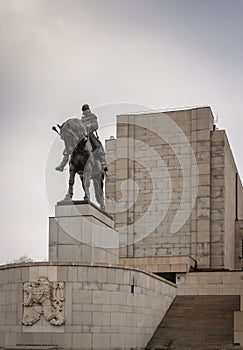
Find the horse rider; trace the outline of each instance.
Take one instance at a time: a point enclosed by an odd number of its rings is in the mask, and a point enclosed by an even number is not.
[[[82,117],[81,119],[86,129],[86,132],[92,146],[93,152],[95,152],[98,156],[99,160],[101,161],[101,165],[104,171],[108,170],[106,161],[105,154],[102,144],[99,140],[98,133],[97,135],[98,126],[99,128],[98,123],[97,116],[91,112],[90,108],[88,104],[84,104],[81,109],[82,111]]]

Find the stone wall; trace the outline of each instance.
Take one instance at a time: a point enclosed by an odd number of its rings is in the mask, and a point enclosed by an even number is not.
[[[172,284],[151,274],[136,270],[117,266],[92,266],[78,263],[68,264],[35,263],[22,265],[4,266],[0,268],[0,346],[12,347],[18,344],[36,345],[41,344],[62,346],[66,349],[122,349],[141,348],[145,347],[163,317],[174,299],[176,294],[176,287]],[[64,315],[66,320],[65,324],[61,326],[53,326],[43,318],[31,326],[25,326],[21,324],[23,309],[23,283],[35,280],[41,276],[45,276],[51,281],[61,281],[65,283]]]
[[[243,188],[241,180],[239,175],[238,173],[237,180],[237,190],[238,194],[237,203],[237,220],[242,220],[243,218]]]
[[[241,284],[241,279],[243,276],[243,271],[222,271],[220,272],[192,272],[188,274],[177,274],[177,295],[241,295],[242,291]]]
[[[232,270],[235,268],[235,233],[236,211],[236,180],[237,182],[236,174],[238,173],[232,153],[230,147],[228,140],[225,134],[225,232],[224,243],[225,241],[224,247],[225,263],[224,265],[228,268]],[[241,202],[243,198],[238,198]],[[241,213],[238,214],[241,215]]]
[[[139,188],[139,194],[135,204],[128,210],[115,214],[116,227],[127,226],[127,237],[123,236],[123,240],[127,240],[127,247],[121,248],[120,255],[124,257],[169,256],[190,255],[197,260],[200,266],[209,266],[210,254],[210,142],[210,132],[213,128],[213,119],[210,108],[203,108],[166,113],[167,117],[177,124],[190,142],[197,160],[199,176],[198,196],[190,217],[187,221],[177,232],[171,233],[171,226],[180,205],[184,183],[178,155],[182,155],[185,150],[184,140],[180,139],[181,134],[169,129],[165,130],[162,120],[163,114],[156,113],[148,115],[124,116],[118,116],[117,123],[117,140],[124,137],[134,138],[148,145],[149,149],[155,150],[161,159],[157,159],[150,159],[149,167],[145,168],[142,164],[147,155],[143,144],[134,146],[133,140],[122,143],[116,149],[116,140],[108,141],[106,145],[108,161],[114,158],[114,152],[116,152],[116,162],[113,162],[111,169],[109,164],[109,176],[107,180],[106,191],[112,207],[112,200],[124,200],[121,195],[121,183],[128,178],[134,180]],[[161,222],[148,236],[139,242],[136,237],[140,232],[133,233],[131,224],[137,221],[148,210],[161,212]],[[123,187],[123,191],[128,191],[128,197],[134,199],[135,183]],[[154,206],[149,209],[154,188],[158,188],[161,193],[154,201]],[[167,183],[165,176],[169,176],[173,190],[171,196],[166,196]],[[151,179],[152,171],[160,173],[164,171],[164,182],[157,179]],[[122,162],[120,155],[124,153],[128,158],[131,153],[136,161]],[[168,133],[170,144],[160,136],[160,128]],[[151,124],[157,127],[158,134],[151,132]],[[144,128],[135,125],[133,119],[144,124]],[[164,168],[161,167],[161,160],[165,164]],[[140,228],[141,232],[145,228],[149,225]],[[190,168],[187,175],[190,176]],[[163,210],[165,214],[163,219]]]
[[[235,223],[235,231],[236,229],[235,236],[235,268],[239,269],[241,270],[243,266],[242,245],[243,235],[243,189],[241,181],[239,176],[237,176],[237,190],[238,194],[237,199],[237,219]]]
[[[236,230],[236,219],[242,217],[242,208],[243,196],[241,183],[229,143],[226,134],[224,130],[216,130],[212,132],[211,143],[211,214],[211,267],[224,267],[229,269],[233,269],[237,267],[237,261],[235,261],[236,253]],[[238,195],[236,192],[236,180],[237,182]]]
[[[224,244],[225,222],[224,218],[225,216],[225,171],[225,132],[221,130],[215,130],[211,136],[211,165],[210,188],[211,195],[210,206],[210,214],[211,218],[210,222],[211,234],[211,250],[210,254],[211,262],[211,266],[216,267],[220,267],[224,266],[225,261],[224,250]]]
[[[112,200],[127,201],[127,198],[122,198],[121,183],[129,178],[135,181],[139,189],[139,194],[134,205],[128,210],[115,214],[116,228],[127,226],[127,236],[123,235],[122,242],[126,247],[120,249],[120,257],[131,257],[191,255],[202,266],[209,266],[210,246],[209,242],[210,234],[210,227],[209,223],[210,217],[210,191],[209,187],[210,179],[210,131],[213,127],[213,119],[210,108],[187,110],[166,113],[167,118],[176,123],[180,129],[176,132],[163,125],[163,113],[157,113],[148,115],[124,116],[118,116],[117,123],[117,139],[120,145],[116,145],[116,140],[107,141],[106,145],[108,160],[117,159],[109,167],[109,174],[106,186],[106,194],[112,211]],[[181,137],[181,129],[191,144],[198,163],[199,178],[198,194],[195,207],[192,211],[190,218],[177,232],[171,233],[171,227],[181,201],[184,188],[183,178],[178,156],[183,154],[186,150],[184,141]],[[140,219],[148,211],[161,213],[161,221],[157,227],[148,234],[146,238],[139,241],[135,235],[144,234],[143,230],[148,228],[149,221],[139,228],[139,232],[133,233],[132,224]],[[123,191],[127,191],[131,203],[135,196],[135,187],[134,183],[123,186]],[[160,159],[146,159],[146,150],[144,144],[148,145],[148,152],[152,149],[156,151]],[[166,193],[168,184],[168,175],[173,189],[171,196]],[[160,136],[160,129],[167,133],[170,143]],[[151,131],[151,124],[157,126],[157,135]],[[127,156],[131,160],[121,160],[121,154]],[[160,191],[159,195],[154,198],[154,189]],[[129,137],[125,142],[119,142],[120,138]],[[149,167],[143,166],[144,160],[148,161]],[[133,124],[144,124],[144,128]],[[190,166],[186,176],[190,176]],[[162,181],[158,178],[162,172]],[[153,198],[153,205],[151,209],[150,205]],[[139,140],[139,145],[133,140]],[[155,178],[151,178],[154,171]],[[186,189],[190,192],[190,186]],[[185,153],[185,157],[190,156]]]
[[[188,256],[168,256],[166,257],[152,257],[138,258],[140,257],[134,258],[120,258],[119,260],[121,265],[136,268],[153,273],[162,272],[174,272],[172,273],[181,272],[188,272],[192,269],[196,269],[196,261]]]
[[[214,129],[212,110],[208,107],[198,108],[171,112],[130,115],[121,115],[117,117],[117,140],[107,140],[106,145],[109,169],[106,185],[107,207],[113,213],[116,227],[120,232],[120,258],[134,258],[166,256],[190,256],[196,260],[198,268],[218,268],[235,269],[235,237],[236,200],[235,181],[237,171],[225,131]],[[183,172],[180,161],[180,157],[190,158],[185,140],[181,135],[185,136],[191,147],[195,156],[198,170],[198,183],[196,201],[187,220],[174,232],[172,228],[183,198],[184,190],[189,194],[187,202],[183,204],[185,212],[190,206],[190,199],[193,203],[193,192],[195,184],[191,179],[194,173],[193,166]],[[242,217],[243,194],[241,182],[238,177],[238,214]],[[154,222],[155,212],[160,216],[160,221],[155,227]],[[172,126],[166,125],[166,117],[171,120]],[[177,124],[177,128],[172,125]]]

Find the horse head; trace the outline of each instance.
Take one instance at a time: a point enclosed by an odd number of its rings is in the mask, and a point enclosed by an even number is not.
[[[57,125],[59,129],[59,132],[55,126],[51,128],[59,134],[60,138],[64,141],[66,149],[72,152],[75,148],[84,138],[87,139],[86,130],[86,129],[83,123],[80,119],[75,118],[71,118],[66,121],[61,125],[57,124]]]

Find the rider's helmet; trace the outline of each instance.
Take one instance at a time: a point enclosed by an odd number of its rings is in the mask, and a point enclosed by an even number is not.
[[[91,109],[90,108],[88,104],[84,104],[81,109],[82,109],[82,112],[86,111],[87,109]]]

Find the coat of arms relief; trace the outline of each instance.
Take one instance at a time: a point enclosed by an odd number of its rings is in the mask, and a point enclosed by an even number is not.
[[[36,280],[37,281],[24,283],[23,290],[24,294],[23,307],[24,305],[22,324],[26,326],[30,326],[40,320],[41,315],[54,326],[59,326],[64,324],[65,322],[63,307],[64,307],[64,282],[51,282],[45,277],[41,277]]]

